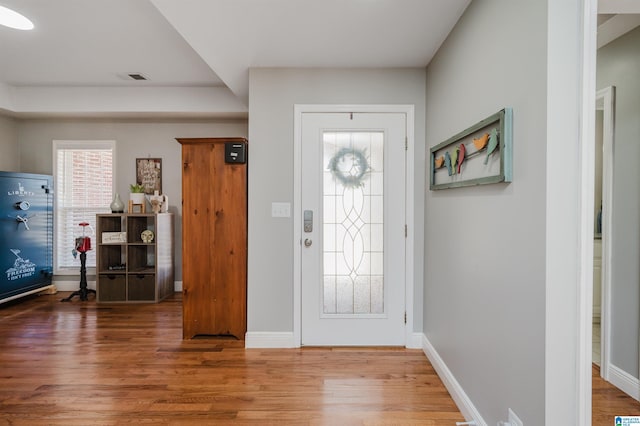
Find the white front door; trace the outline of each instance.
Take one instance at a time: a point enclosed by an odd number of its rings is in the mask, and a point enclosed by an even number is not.
[[[405,345],[405,240],[406,208],[405,204],[406,144],[406,115],[402,113],[302,113],[302,156],[301,209],[302,224],[301,285],[301,336],[303,345]]]

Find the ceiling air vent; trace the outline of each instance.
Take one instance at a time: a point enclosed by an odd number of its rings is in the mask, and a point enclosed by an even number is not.
[[[139,80],[137,81],[144,80],[148,80],[148,78],[142,74],[140,73],[127,73],[128,77],[134,80]]]
[[[120,80],[127,81],[132,81],[130,80],[139,81],[148,81],[149,79],[147,76],[141,73],[137,72],[122,72],[120,73],[116,73],[116,75]]]

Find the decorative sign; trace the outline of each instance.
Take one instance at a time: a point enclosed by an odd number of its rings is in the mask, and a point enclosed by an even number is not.
[[[157,191],[158,193],[162,193],[162,171],[161,166],[162,160],[159,158],[136,158],[136,183],[143,186],[145,194],[152,195]]]
[[[483,120],[431,149],[431,170],[430,189],[434,190],[512,181],[512,108],[506,108]]]
[[[15,256],[13,266],[6,270],[7,281],[12,281],[30,277],[34,275],[36,270],[36,264],[27,259],[22,258],[19,254],[22,251],[18,249],[9,249]]]
[[[118,243],[116,244],[126,243],[126,232],[102,232],[102,242],[103,244]]]

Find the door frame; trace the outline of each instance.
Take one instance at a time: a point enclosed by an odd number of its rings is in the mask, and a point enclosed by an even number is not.
[[[615,86],[610,86],[600,90],[596,94],[596,101],[603,100],[603,148],[602,193],[602,260],[601,283],[601,311],[600,315],[601,333],[601,348],[600,375],[605,381],[610,381],[611,321],[611,308],[612,246],[613,182],[613,160],[615,113]]]
[[[414,204],[414,191],[415,187],[414,178],[414,128],[415,124],[414,105],[382,105],[294,104],[294,188],[293,211],[293,322],[293,344],[299,348],[302,344],[301,328],[302,324],[302,282],[301,269],[302,247],[302,219],[301,208],[302,194],[301,190],[302,170],[302,114],[307,113],[404,113],[406,117],[406,135],[407,139],[405,181],[405,218],[408,229],[405,245],[406,250],[405,261],[405,301],[406,319],[404,340],[406,347],[417,347],[413,337],[414,323],[413,319],[414,307],[414,247],[415,239],[413,233],[415,229]]]

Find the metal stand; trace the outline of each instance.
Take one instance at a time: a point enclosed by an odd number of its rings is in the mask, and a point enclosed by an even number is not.
[[[81,252],[80,255],[81,266],[80,273],[80,289],[74,292],[69,296],[61,300],[63,302],[69,302],[74,296],[79,296],[81,301],[88,301],[88,294],[91,293],[96,294],[95,290],[87,288],[86,267],[86,252]]]

